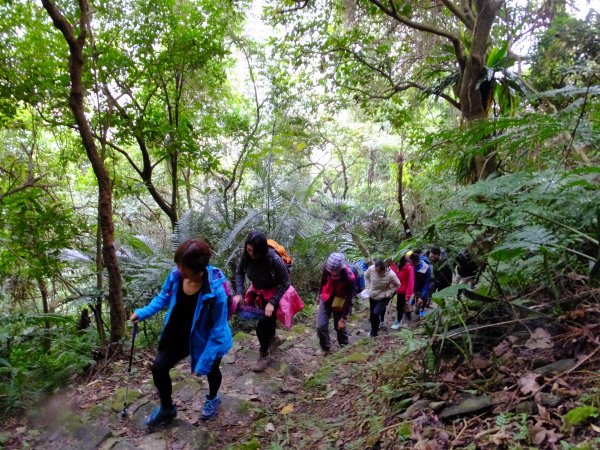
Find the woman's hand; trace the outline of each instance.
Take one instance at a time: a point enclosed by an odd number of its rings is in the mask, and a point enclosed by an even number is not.
[[[346,321],[342,318],[340,318],[338,322],[338,329],[344,329],[346,326]]]
[[[140,322],[140,318],[139,320],[137,313],[134,312],[130,317],[129,320],[134,324],[136,324]]]
[[[265,316],[267,317],[271,317],[274,311],[274,306],[270,303],[268,303],[265,309]]]
[[[239,305],[242,301],[243,300],[243,296],[239,294],[238,294],[234,296],[232,300],[234,304]]]

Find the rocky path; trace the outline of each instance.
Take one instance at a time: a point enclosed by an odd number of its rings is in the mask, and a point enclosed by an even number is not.
[[[78,386],[51,399],[42,410],[31,415],[29,424],[18,428],[17,432],[28,433],[17,441],[35,448],[86,449],[167,449],[270,448],[264,446],[278,431],[268,417],[303,400],[306,382],[322,369],[325,357],[321,355],[312,318],[289,329],[277,329],[282,344],[273,352],[270,365],[264,373],[256,374],[251,370],[257,356],[258,345],[254,332],[237,332],[234,336],[234,347],[222,362],[223,381],[220,391],[222,401],[217,418],[202,422],[200,415],[207,389],[206,378],[190,374],[188,362],[182,362],[171,372],[174,383],[173,398],[178,410],[178,418],[170,425],[148,433],[144,425],[144,419],[157,403],[157,394],[152,384],[149,367],[152,360],[152,352],[136,350],[129,393],[129,417],[123,419],[120,414],[124,401],[127,361],[118,361],[112,366],[113,374],[99,377],[86,385]],[[362,340],[369,341],[368,312],[364,309],[349,322],[350,345]],[[338,350],[334,330],[331,334],[334,352]],[[255,421],[266,418],[259,425]]]

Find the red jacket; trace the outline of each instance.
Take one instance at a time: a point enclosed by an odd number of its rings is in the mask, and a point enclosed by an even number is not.
[[[398,268],[394,262],[390,266],[391,270],[397,275],[400,282],[400,287],[396,290],[397,294],[405,294],[407,299],[414,294],[414,271],[413,266],[410,262],[406,262],[402,269],[398,269]]]

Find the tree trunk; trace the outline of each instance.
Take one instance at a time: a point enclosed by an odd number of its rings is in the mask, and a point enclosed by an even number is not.
[[[48,300],[48,292],[46,284],[42,278],[38,278],[37,281],[38,287],[42,298],[43,310],[44,314],[48,314],[50,311]],[[44,349],[49,352],[51,346],[50,331],[50,322],[47,320],[44,321],[44,327],[46,331],[42,340]]]
[[[490,97],[494,94],[490,91],[488,83],[478,83],[483,73],[485,64],[485,56],[492,27],[502,3],[498,0],[476,0],[476,19],[472,34],[472,42],[471,51],[465,62],[464,69],[461,75],[459,95],[462,116],[468,125],[477,120],[487,118],[490,102]],[[485,179],[496,171],[496,163],[492,150],[487,154],[474,156],[469,177],[470,182]]]
[[[102,255],[102,239],[100,217],[98,217],[98,224],[96,236],[96,287],[98,294],[95,305],[91,308],[94,314],[94,318],[98,334],[102,342],[105,342],[106,336],[103,325],[102,313],[103,295],[103,271],[104,267]],[[98,210],[100,210],[100,197],[98,197]]]
[[[399,153],[397,157],[397,177],[398,189],[397,200],[399,207],[399,211],[402,221],[405,233],[406,238],[411,238],[412,234],[405,211],[403,200],[403,169],[404,157],[402,153]]]
[[[350,233],[353,241],[359,249],[364,257],[366,264],[370,266],[372,263],[372,258],[369,250],[366,246],[362,241],[357,233],[351,231]]]
[[[79,20],[79,35],[75,36],[75,29],[53,2],[49,0],[42,0],[42,4],[49,14],[55,27],[60,30],[69,46],[69,69],[71,84],[69,103],[78,127],[84,148],[98,182],[99,194],[99,213],[103,245],[103,260],[108,273],[111,328],[111,342],[119,342],[125,334],[125,311],[122,294],[120,268],[114,245],[114,226],[112,214],[112,190],[109,175],[98,152],[89,123],[85,115],[83,74],[84,58],[83,50],[87,34],[87,26],[89,11],[89,5],[87,0],[79,0],[80,15]]]

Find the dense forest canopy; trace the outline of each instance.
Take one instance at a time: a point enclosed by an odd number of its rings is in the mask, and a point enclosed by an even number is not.
[[[467,247],[481,269],[478,294],[505,303],[522,300],[519,308],[539,308],[524,296],[539,288],[556,300],[572,291],[574,283],[596,293],[600,283],[600,13],[588,2],[532,0],[290,0],[265,2],[194,0],[122,1],[14,0],[0,2],[0,415],[28,406],[92,363],[92,348],[118,348],[127,335],[126,320],[131,310],[151,300],[172,266],[172,250],[193,236],[208,239],[214,253],[213,262],[232,278],[248,231],[259,228],[285,246],[294,258],[293,282],[302,297],[314,299],[323,262],[331,251],[343,251],[349,260],[401,257],[408,249],[440,245],[452,258]],[[82,308],[92,312],[92,327],[76,331]],[[457,323],[457,310],[443,309],[447,328]],[[264,34],[259,36],[248,18],[253,14]],[[27,383],[36,387],[27,396],[21,393]]]

